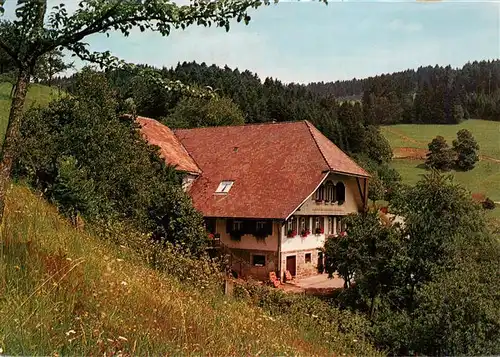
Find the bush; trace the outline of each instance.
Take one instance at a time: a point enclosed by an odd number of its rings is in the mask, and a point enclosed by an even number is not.
[[[479,161],[478,150],[479,150],[479,146],[471,132],[465,129],[461,129],[461,130],[457,132],[457,139],[453,141],[453,150],[457,153],[456,166],[460,169],[466,171],[474,169],[475,163]]]
[[[427,158],[425,163],[427,167],[445,171],[449,170],[452,168],[454,161],[453,151],[449,147],[445,139],[441,136],[436,136],[428,145],[429,151],[427,155]]]
[[[496,205],[495,202],[488,197],[482,202],[482,208],[490,210],[495,209]]]
[[[103,75],[87,70],[78,75],[74,95],[51,103],[47,108],[34,108],[27,113],[21,128],[22,146],[15,170],[16,176],[27,178],[32,185],[42,191],[60,207],[61,211],[71,216],[80,214],[88,221],[128,221],[137,229],[143,232],[153,232],[157,241],[168,241],[197,254],[201,253],[206,245],[206,233],[204,229],[202,216],[194,209],[188,196],[183,192],[179,175],[161,159],[156,148],[152,147],[142,137],[134,120],[121,118],[114,95]]]

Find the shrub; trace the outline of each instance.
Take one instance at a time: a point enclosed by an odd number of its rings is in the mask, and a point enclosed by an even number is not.
[[[475,163],[479,161],[478,150],[479,150],[479,146],[477,142],[473,136],[471,132],[465,129],[461,129],[461,130],[457,132],[457,139],[453,141],[453,150],[455,151],[457,156],[456,161],[456,166],[461,169],[465,171],[471,170],[475,167]]]
[[[495,202],[488,197],[482,202],[482,208],[490,210],[495,209],[496,205]]]
[[[82,214],[87,221],[107,221],[127,220],[137,229],[144,232],[153,232],[156,240],[174,243],[196,254],[201,253],[206,245],[206,236],[201,215],[193,208],[190,198],[183,192],[179,175],[161,159],[156,148],[152,147],[142,137],[134,120],[121,118],[114,95],[104,76],[87,70],[78,75],[74,95],[51,103],[47,108],[36,108],[29,111],[21,127],[22,144],[15,171],[17,177],[25,177],[35,187],[45,192],[46,196],[56,202],[63,212],[69,215]]]
[[[445,139],[441,136],[436,136],[428,145],[429,151],[427,155],[426,164],[427,167],[436,169],[446,171],[451,169],[454,161],[453,152],[449,147]]]

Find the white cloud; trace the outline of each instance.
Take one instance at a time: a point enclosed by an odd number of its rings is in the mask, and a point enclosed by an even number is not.
[[[400,19],[395,19],[388,24],[388,28],[394,31],[395,31],[416,32],[422,30],[422,26],[420,23],[412,22],[405,22]]]

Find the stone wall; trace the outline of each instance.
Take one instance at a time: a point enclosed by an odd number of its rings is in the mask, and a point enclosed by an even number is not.
[[[300,250],[287,252],[282,253],[281,260],[281,273],[283,278],[284,274],[286,270],[286,261],[288,256],[296,256],[296,278],[304,277],[318,274],[318,258],[320,252],[316,249],[310,249],[308,250]],[[311,262],[306,263],[305,257],[309,252],[311,255]]]
[[[260,250],[234,249],[231,249],[232,255],[231,268],[237,273],[239,278],[251,278],[264,281],[269,279],[269,272],[277,272],[278,262],[277,253],[268,251]],[[265,266],[254,266],[252,260],[253,255],[261,255],[265,256]]]

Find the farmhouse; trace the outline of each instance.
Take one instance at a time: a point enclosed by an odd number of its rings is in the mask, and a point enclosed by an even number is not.
[[[324,241],[341,233],[343,229],[343,216],[367,209],[368,174],[308,121],[172,130],[155,120],[139,116],[141,131],[150,144],[159,146],[161,154],[168,164],[173,165],[185,174],[183,185],[191,197],[194,205],[204,215],[207,229],[222,248],[230,250],[232,269],[238,276],[266,279],[272,271],[282,278],[287,269],[293,277],[315,274],[322,269],[323,257],[318,249],[324,245]]]

